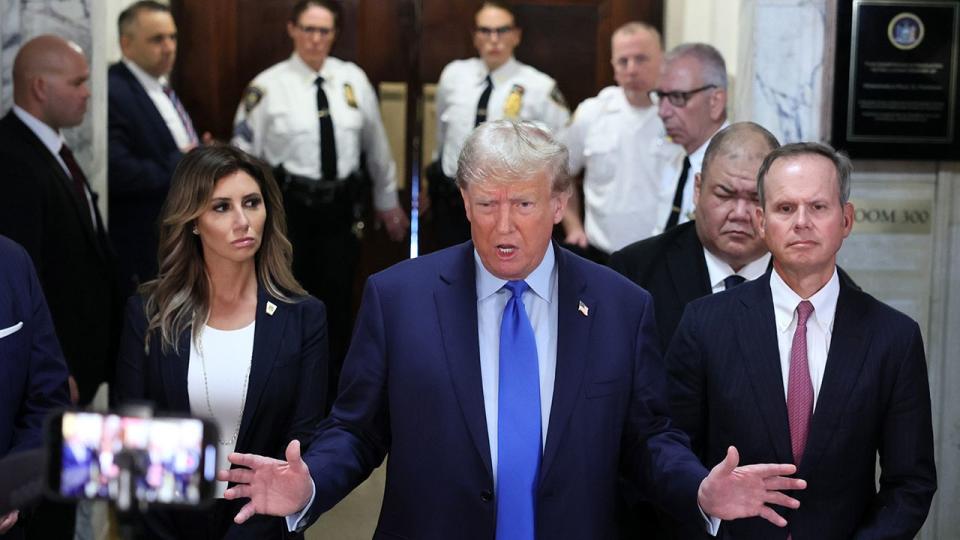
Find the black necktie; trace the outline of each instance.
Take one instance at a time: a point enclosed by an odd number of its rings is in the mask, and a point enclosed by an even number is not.
[[[82,219],[92,225],[88,196],[85,189],[86,178],[82,170],[79,166],[72,152],[66,144],[62,144],[59,154],[69,171],[72,180],[74,193],[80,205]]]
[[[490,77],[488,74],[484,81],[486,85],[479,99],[477,109],[475,121],[475,127],[486,121],[487,117],[487,108],[493,85]]]
[[[315,81],[317,88],[317,107],[320,131],[320,144],[321,178],[326,181],[334,181],[338,179],[337,170],[337,158],[333,125],[330,113],[328,101],[325,93],[322,87],[323,78],[318,76]]]
[[[664,231],[668,230],[677,225],[679,218],[681,209],[683,194],[688,173],[691,166],[689,156],[685,156],[681,172],[677,182],[677,186],[672,205],[671,212],[669,216]]]
[[[729,276],[723,280],[725,288],[725,290],[729,290],[741,284],[746,281],[745,277],[738,275],[734,274]]]

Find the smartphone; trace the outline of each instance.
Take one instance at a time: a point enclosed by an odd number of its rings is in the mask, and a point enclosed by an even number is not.
[[[131,499],[152,504],[194,506],[213,498],[217,463],[217,428],[212,421],[195,418],[175,417],[153,417],[149,418],[67,410],[56,414],[50,419],[47,430],[48,436],[47,491],[60,499],[107,499],[129,504]]]

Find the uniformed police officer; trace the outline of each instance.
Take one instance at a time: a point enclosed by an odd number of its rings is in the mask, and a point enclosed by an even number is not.
[[[295,49],[290,58],[257,75],[245,91],[235,118],[233,144],[267,161],[278,170],[278,181],[283,187],[289,236],[294,248],[294,274],[305,288],[326,303],[330,332],[331,358],[331,386],[334,391],[352,326],[352,284],[358,260],[359,245],[357,224],[362,204],[360,153],[364,153],[366,168],[372,182],[376,217],[394,241],[403,240],[410,223],[397,200],[396,169],[381,120],[376,94],[365,74],[357,65],[329,56],[341,21],[341,6],[336,0],[300,0],[294,7],[286,28]]]
[[[521,31],[510,8],[501,2],[486,1],[476,13],[473,40],[480,57],[452,61],[442,70],[436,95],[438,125],[437,138],[438,142],[437,159],[427,170],[435,235],[439,247],[444,247],[467,240],[470,234],[461,196],[453,180],[457,172],[457,160],[464,142],[475,126],[487,120],[518,119],[535,121],[556,132],[569,120],[569,110],[553,78],[514,59],[513,52],[521,41]]]
[[[667,141],[663,124],[649,95],[657,83],[662,57],[661,35],[654,27],[640,22],[630,22],[617,29],[611,37],[612,64],[617,85],[605,88],[595,97],[585,100],[577,109],[572,121],[560,137],[570,150],[570,172],[584,171],[583,187],[585,220],[580,219],[580,194],[571,197],[563,222],[567,243],[585,251],[588,258],[605,263],[609,254],[631,243],[652,235],[655,229],[663,168],[682,152],[682,148]]]

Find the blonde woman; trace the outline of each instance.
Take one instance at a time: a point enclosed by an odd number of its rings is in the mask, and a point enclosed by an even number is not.
[[[282,457],[287,442],[296,437],[304,445],[322,413],[325,401],[328,347],[325,305],[305,293],[290,270],[291,246],[285,235],[285,218],[279,191],[266,166],[238,149],[224,145],[202,146],[187,154],[176,169],[160,221],[159,276],[143,285],[127,305],[116,385],[117,401],[152,400],[157,410],[211,417],[219,427],[220,468],[230,467],[225,458],[232,451],[256,453]],[[152,512],[145,518],[147,536],[159,538],[291,538],[282,519],[266,517],[237,526],[231,521],[241,505],[221,498],[225,483],[217,488],[218,499],[209,509],[199,512]]]

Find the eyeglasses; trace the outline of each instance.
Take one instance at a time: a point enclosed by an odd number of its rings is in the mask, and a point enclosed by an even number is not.
[[[334,29],[329,27],[325,27],[305,26],[297,24],[296,28],[302,32],[312,37],[315,36],[324,37],[324,38],[329,36],[333,33]]]
[[[487,27],[482,26],[475,28],[475,32],[484,38],[489,39],[495,34],[498,38],[503,38],[507,34],[511,32],[515,29],[515,26],[508,25],[495,28]]]
[[[696,94],[705,90],[716,88],[716,85],[710,84],[698,88],[687,91],[675,91],[667,92],[659,90],[653,90],[649,92],[650,99],[657,104],[665,98],[675,107],[684,108],[690,98]]]

